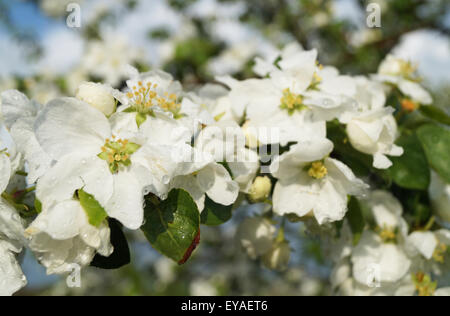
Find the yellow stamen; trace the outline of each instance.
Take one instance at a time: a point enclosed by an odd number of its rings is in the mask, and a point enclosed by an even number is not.
[[[328,173],[328,171],[323,162],[319,161],[311,163],[311,166],[308,171],[308,175],[316,179],[321,179],[325,177]]]
[[[441,263],[443,264],[445,260],[445,257],[444,257],[447,251],[448,247],[443,243],[441,243],[438,239],[438,245],[437,245],[433,254],[433,258],[436,262]]]

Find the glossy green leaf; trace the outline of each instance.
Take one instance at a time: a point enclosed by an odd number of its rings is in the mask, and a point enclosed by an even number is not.
[[[201,214],[201,223],[205,225],[211,226],[215,226],[220,225],[226,222],[231,219],[232,215],[232,205],[228,206],[223,206],[225,205],[218,204],[213,201],[207,196],[205,202],[205,207]]]
[[[437,125],[429,124],[421,127],[417,132],[418,137],[424,149],[428,161],[432,168],[445,180],[450,184],[450,164],[449,160],[450,154],[450,130],[444,128]]]
[[[78,191],[78,195],[80,203],[85,212],[88,217],[88,221],[92,226],[99,227],[102,222],[106,219],[108,215],[104,209],[96,199],[91,195],[87,193],[82,189]]]
[[[393,163],[393,165],[388,171],[395,183],[401,187],[409,189],[425,190],[428,188],[430,181],[430,172],[427,160],[423,149],[419,140],[415,134],[403,135],[396,143],[404,149],[404,155],[398,157],[389,157]]]
[[[200,234],[200,215],[196,204],[190,195],[185,190],[175,189],[170,192],[168,198],[163,201],[159,201],[155,196],[147,201],[147,205],[145,209],[145,223],[142,229],[146,237],[152,246],[161,253],[182,265],[186,262],[199,242]]]
[[[114,248],[113,253],[108,257],[104,257],[98,254],[96,255],[90,265],[102,269],[117,269],[129,264],[131,260],[129,247],[125,236],[122,230],[122,225],[116,220],[111,218],[108,220],[111,233],[111,243]]]

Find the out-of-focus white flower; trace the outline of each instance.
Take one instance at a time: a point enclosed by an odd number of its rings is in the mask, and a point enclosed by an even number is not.
[[[113,96],[112,92],[112,88],[106,85],[90,82],[83,82],[78,88],[76,94],[76,98],[87,103],[100,111],[107,116],[109,116],[113,114],[116,108],[116,102]]]
[[[283,271],[287,269],[290,260],[291,250],[289,244],[286,240],[281,242],[276,242],[270,250],[262,256],[262,262],[267,268],[272,270]]]
[[[263,255],[272,249],[274,243],[274,239],[276,230],[274,226],[268,219],[261,217],[253,217],[251,218],[246,218],[240,225],[237,234],[237,238],[242,246],[246,251],[249,257],[253,259]]]
[[[257,44],[251,41],[239,43],[234,45],[222,52],[222,54],[216,57],[209,62],[207,67],[212,74],[216,76],[231,75],[236,73],[242,70],[247,63],[256,55],[257,51]]]
[[[402,93],[413,101],[423,105],[428,105],[432,103],[432,96],[418,83],[419,79],[416,75],[416,71],[417,67],[410,62],[405,61],[392,55],[388,55],[384,61],[380,64],[377,75],[373,75],[375,79],[386,83],[395,85]]]
[[[382,282],[396,282],[405,276],[411,266],[411,262],[406,255],[403,249],[394,244],[388,243],[383,243],[381,236],[369,231],[365,231],[362,236],[360,241],[353,251],[351,259],[353,264],[353,278],[363,285],[369,285],[377,281]]]
[[[273,176],[279,179],[275,187],[273,196],[274,212],[279,215],[292,214],[303,217],[312,211],[319,224],[342,220],[347,210],[347,195],[361,195],[369,187],[354,175],[350,168],[338,161],[328,157],[333,149],[333,143],[326,139],[319,138],[301,142],[291,147],[289,151],[277,158],[270,167]]]
[[[428,191],[431,202],[434,210],[437,215],[443,220],[450,223],[450,184],[445,183],[439,175],[435,172],[431,170],[431,181],[430,186]]]
[[[190,288],[190,294],[193,296],[215,296],[219,295],[217,290],[211,282],[204,280],[196,280],[191,283]]]
[[[118,37],[108,33],[104,37],[104,41],[91,41],[88,46],[86,54],[82,61],[82,68],[85,69],[94,76],[102,78],[104,82],[113,86],[117,86],[121,80],[127,77],[129,70],[128,65],[132,64],[142,58],[142,54],[140,50],[132,46],[122,37]]]
[[[351,45],[355,47],[359,47],[367,45],[377,41],[382,38],[382,32],[378,29],[373,29],[363,28],[353,33],[350,39],[350,41]]]
[[[39,2],[40,4],[41,9],[48,15],[54,17],[59,17],[64,16],[67,12],[67,6],[71,3],[76,3],[80,4],[84,1],[82,0],[61,0],[57,1],[51,0],[43,0]]]
[[[417,231],[413,232],[408,236],[407,241],[409,247],[410,255],[413,256],[417,254],[422,255],[425,259],[429,260],[433,259],[436,263],[444,263],[446,257],[447,251],[450,245],[450,231],[445,229],[441,229],[436,231]]]
[[[59,89],[53,81],[56,78],[49,77],[45,77],[38,80],[32,78],[28,78],[23,81],[25,85],[27,90],[27,94],[29,95],[31,99],[35,100],[41,104],[45,104],[51,100],[62,95]]]
[[[380,282],[385,285],[391,283],[400,281],[406,275],[411,265],[411,261],[408,257],[403,247],[408,230],[407,224],[402,217],[403,210],[401,204],[390,193],[383,191],[373,191],[366,201],[366,202],[372,213],[374,219],[377,226],[375,232],[368,230],[364,232],[357,246],[352,250],[351,261],[353,265],[353,276],[357,282],[363,285],[369,286],[375,282]]]

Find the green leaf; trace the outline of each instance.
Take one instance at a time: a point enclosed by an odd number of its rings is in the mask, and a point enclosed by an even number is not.
[[[404,149],[404,154],[399,157],[390,157],[393,163],[393,165],[388,171],[394,181],[398,186],[409,189],[425,190],[428,188],[430,181],[430,172],[427,160],[423,149],[418,138],[415,134],[409,135],[402,135],[396,143]]]
[[[42,204],[40,200],[36,198],[35,199],[34,203],[35,209],[37,214],[40,214],[42,211]]]
[[[91,195],[85,192],[85,191],[81,189],[78,191],[78,195],[80,203],[85,212],[88,217],[88,221],[91,225],[95,227],[99,227],[100,225],[108,216],[104,209],[95,198]]]
[[[366,225],[362,210],[357,199],[353,197],[352,197],[349,202],[347,216],[346,216],[348,220],[350,227],[354,237],[353,238],[354,245],[358,244],[359,241],[364,230],[365,225]]]
[[[196,204],[190,195],[185,190],[175,189],[170,192],[168,198],[161,202],[154,197],[147,201],[147,205],[145,209],[145,223],[142,229],[146,237],[152,246],[161,253],[175,261],[181,264],[185,263],[189,258],[199,242],[200,236],[200,215]]]
[[[439,108],[434,106],[421,106],[420,109],[421,114],[440,123],[447,124],[445,125],[450,125],[450,117],[446,112]]]
[[[136,122],[138,127],[140,127],[147,119],[147,115],[142,113],[137,113],[136,116]]]
[[[99,254],[96,255],[90,265],[102,269],[117,269],[129,264],[131,260],[130,256],[130,252],[127,240],[122,230],[122,225],[116,220],[112,218],[108,219],[109,225],[111,232],[111,243],[114,248],[113,253],[108,257],[104,257]]]
[[[427,124],[418,129],[417,134],[422,145],[429,163],[434,170],[448,183],[450,183],[450,165],[449,161],[450,147],[450,131],[437,125]]]
[[[205,207],[201,214],[201,223],[205,225],[211,226],[215,226],[220,225],[226,222],[231,219],[232,215],[232,205],[228,206],[223,206],[225,205],[218,204],[213,201],[207,196],[205,202]]]

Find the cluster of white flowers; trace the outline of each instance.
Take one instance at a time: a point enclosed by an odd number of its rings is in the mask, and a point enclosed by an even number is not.
[[[398,285],[412,271],[417,271],[416,287],[419,291],[434,290],[423,266],[428,259],[440,260],[450,240],[450,233],[444,230],[408,232],[399,203],[382,192],[370,192],[367,179],[357,179],[351,168],[333,157],[334,144],[327,136],[327,122],[336,122],[346,129],[348,140],[356,150],[373,156],[373,168],[385,169],[393,165],[388,156],[402,156],[403,149],[395,145],[397,127],[392,108],[385,103],[388,90],[397,87],[404,95],[405,107],[430,104],[432,98],[417,84],[411,64],[390,57],[381,65],[379,74],[370,77],[341,75],[334,67],[324,67],[317,62],[317,50],[305,51],[295,43],[283,49],[276,60],[257,59],[254,70],[261,78],[238,81],[230,77],[216,78],[222,84],[209,84],[193,92],[185,92],[181,84],[162,71],[142,73],[128,66],[129,79],[123,92],[104,84],[87,82],[80,85],[74,97],[56,98],[44,105],[31,101],[19,91],[11,90],[1,93],[1,117],[12,144],[0,143],[0,252],[0,294],[12,294],[27,283],[14,257],[25,247],[30,249],[50,275],[68,273],[73,263],[83,267],[90,264],[96,254],[107,257],[114,253],[107,218],[113,218],[132,231],[143,226],[145,197],[150,194],[164,201],[172,189],[183,189],[191,195],[201,213],[208,199],[225,206],[241,204],[247,195],[249,203],[270,202],[272,214],[295,221],[313,218],[321,225],[343,220],[347,212],[349,196],[368,199],[375,222],[374,229],[365,231],[357,247],[345,242],[335,272],[334,284],[338,289],[357,293],[359,284],[366,284],[369,264],[379,264],[382,283]],[[281,226],[277,237],[273,220],[258,217],[245,220],[238,236],[251,257],[261,257],[267,268],[283,270],[289,262],[290,250]],[[436,198],[436,204],[448,208],[448,190]],[[95,212],[85,207],[86,203],[94,206]]]
[[[373,191],[365,201],[373,220],[373,224],[364,230],[359,243],[355,246],[348,226],[344,226],[338,249],[334,250],[336,264],[331,277],[332,284],[338,293],[345,295],[397,295],[446,296],[450,295],[450,287],[437,288],[437,282],[432,279],[432,275],[441,276],[445,273],[448,247],[450,243],[450,231],[446,229],[431,231],[426,227],[411,230],[403,217],[403,209],[399,201],[388,192],[384,191]],[[448,204],[445,206],[449,212]]]

